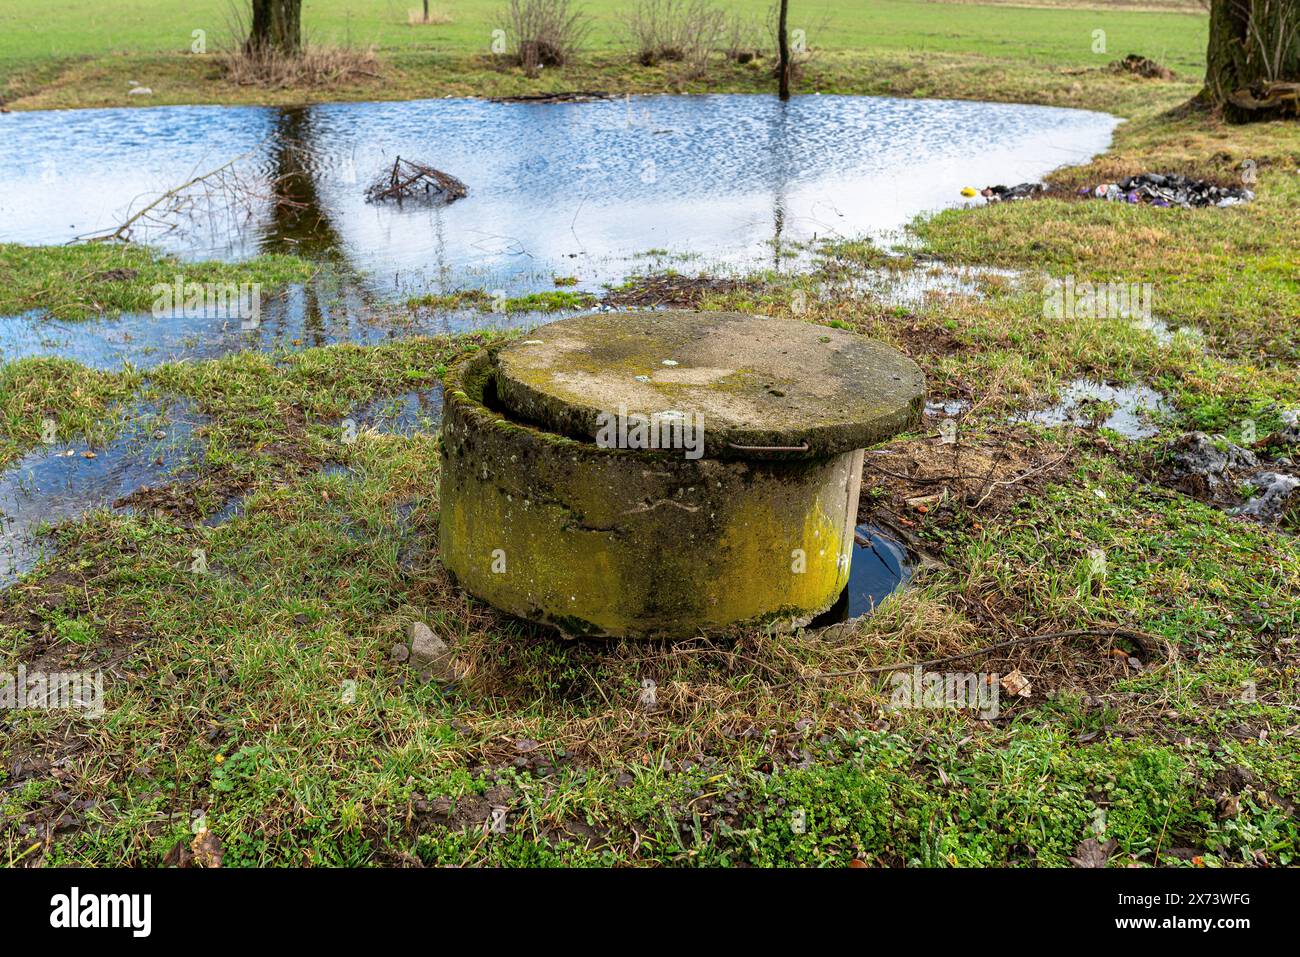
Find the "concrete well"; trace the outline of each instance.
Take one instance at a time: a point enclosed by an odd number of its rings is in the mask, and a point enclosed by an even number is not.
[[[794,322],[733,314],[637,313],[577,317],[541,327],[527,338],[471,354],[452,366],[446,378],[442,441],[440,544],[442,562],[465,590],[505,611],[556,626],[570,635],[615,637],[686,637],[744,623],[805,622],[834,604],[847,582],[861,477],[862,449],[918,422],[924,402],[924,380],[916,365],[892,349],[845,332]],[[695,439],[670,448],[637,448],[636,423],[649,422],[667,439],[684,422],[695,426]],[[614,420],[632,422],[626,436],[610,426]]]

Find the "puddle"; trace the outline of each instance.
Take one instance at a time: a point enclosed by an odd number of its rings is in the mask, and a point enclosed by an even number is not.
[[[384,297],[409,289],[501,288],[508,294],[540,288],[535,277],[578,276],[584,289],[624,278],[628,261],[655,249],[748,269],[787,264],[792,247],[822,239],[877,234],[899,229],[921,212],[958,205],[963,185],[1036,180],[1052,168],[1083,161],[1106,148],[1117,121],[1107,114],[1051,107],[878,97],[804,96],[783,104],[770,95],[636,96],[621,100],[544,105],[452,99],[297,107],[170,107],[0,114],[0,240],[57,244],[118,224],[127,208],[246,152],[239,171],[252,181],[279,180],[290,204],[254,197],[232,210],[211,210],[174,230],[136,236],[187,258],[237,259],[261,252],[290,252],[345,264]],[[469,196],[445,207],[365,203],[365,185],[398,155],[429,163],[465,181]]]
[[[926,402],[924,411],[927,416],[958,416],[970,408],[970,401],[962,399],[950,399],[948,400],[930,400]]]
[[[165,411],[153,405],[140,405],[129,412],[117,437],[103,444],[60,444],[31,452],[0,476],[0,586],[6,585],[35,566],[53,547],[38,531],[43,525],[73,519],[91,510],[109,506],[145,485],[162,484],[173,471],[201,462],[203,446],[191,433],[203,418],[181,403]]]
[[[991,283],[1010,288],[1020,281],[1020,275],[1017,271],[999,268],[917,264],[913,268],[900,270],[875,270],[863,277],[855,278],[852,284],[855,293],[877,299],[892,306],[919,308],[934,299],[958,296],[983,297]]]
[[[373,400],[363,411],[351,417],[358,431],[369,428],[385,434],[409,437],[419,432],[435,432],[440,428],[442,411],[442,388],[439,383],[431,387],[412,391],[396,396],[383,397]]]
[[[1062,389],[1060,402],[1045,409],[1031,412],[1014,420],[1048,426],[1067,424],[1082,427],[1090,426],[1101,414],[1096,406],[1103,405],[1109,409],[1100,425],[1132,440],[1149,438],[1158,434],[1159,428],[1152,420],[1172,411],[1164,396],[1147,386],[1141,384],[1119,387],[1081,378]]]
[[[371,346],[396,339],[457,333],[486,328],[527,327],[573,314],[528,312],[497,314],[463,310],[378,310],[366,305],[356,285],[342,281],[327,296],[317,284],[298,285],[264,304],[261,319],[256,329],[244,329],[239,319],[222,316],[184,316],[157,318],[148,313],[76,322],[46,320],[34,315],[0,318],[0,363],[33,356],[61,356],[95,369],[117,369],[127,362],[146,370],[167,362],[212,359],[241,350],[297,350],[348,342]]]
[[[1161,346],[1168,346],[1173,344],[1177,341],[1185,341],[1191,343],[1204,344],[1204,333],[1199,328],[1192,326],[1181,326],[1173,329],[1165,321],[1155,318],[1145,318],[1133,321],[1133,327],[1141,331],[1148,332]]]
[[[872,613],[880,602],[911,578],[914,566],[907,549],[872,524],[859,525],[851,559],[849,583],[834,606],[811,622],[809,628],[818,628],[845,622]]]

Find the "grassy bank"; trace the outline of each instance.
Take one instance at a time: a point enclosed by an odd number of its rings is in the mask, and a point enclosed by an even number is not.
[[[151,309],[159,296],[157,286],[171,287],[180,276],[185,282],[222,285],[247,283],[262,286],[267,295],[289,283],[306,281],[315,268],[307,261],[293,256],[266,254],[238,264],[213,261],[189,263],[141,247],[111,243],[94,243],[49,247],[32,247],[0,242],[0,315],[15,315],[32,312],[54,319],[77,319]]]
[[[378,50],[378,73],[330,87],[242,87],[224,78],[219,50],[233,46],[221,0],[196,5],[138,0],[104,10],[61,1],[36,10],[15,0],[0,1],[0,53],[0,100],[11,109],[210,103],[298,103],[331,100],[405,99],[454,95],[511,95],[541,91],[600,89],[615,92],[714,91],[771,92],[771,55],[742,67],[716,55],[704,78],[687,79],[679,63],[650,69],[636,65],[619,28],[628,4],[604,0],[587,5],[593,19],[589,42],[577,62],[531,79],[490,52],[493,30],[499,28],[500,4],[493,0],[457,4],[450,23],[408,27],[405,4],[314,3],[305,10],[305,31],[317,42]],[[806,92],[886,92],[900,66],[918,75],[900,80],[904,88],[927,73],[934,84],[930,95],[1031,97],[1036,86],[1027,76],[1048,77],[1048,86],[1070,86],[1077,71],[1098,69],[1134,51],[1158,59],[1191,80],[1204,73],[1205,16],[1183,11],[1135,11],[1118,4],[1081,8],[1068,3],[1032,8],[902,0],[831,0],[798,12],[811,54],[801,88]],[[722,5],[752,25],[760,47],[773,47],[765,28],[766,0],[733,0]],[[1001,93],[994,75],[1004,71],[1027,78]],[[193,30],[204,30],[207,54],[190,53]],[[132,82],[151,88],[151,96],[128,96]],[[1096,31],[1104,31],[1104,51],[1095,52]]]

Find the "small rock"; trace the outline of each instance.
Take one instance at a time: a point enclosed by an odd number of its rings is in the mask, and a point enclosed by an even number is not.
[[[136,86],[128,91],[128,95],[136,96],[139,95],[152,95],[153,92],[151,88],[144,86]]]
[[[443,640],[436,636],[428,626],[421,622],[413,622],[408,629],[408,636],[410,640],[410,655],[417,662],[429,663],[437,661],[448,656],[450,650],[448,646]]]
[[[393,660],[400,663],[407,661],[410,656],[410,649],[404,644],[399,642],[393,645],[390,653]]]

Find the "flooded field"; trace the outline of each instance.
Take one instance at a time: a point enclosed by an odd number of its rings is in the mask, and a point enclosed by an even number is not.
[[[299,254],[319,264],[317,277],[266,297],[252,326],[233,313],[133,313],[78,322],[53,320],[36,312],[0,318],[0,361],[54,355],[106,370],[212,359],[243,350],[278,351],[545,322],[570,312],[405,306],[406,297],[481,289],[497,298],[563,287],[595,294],[633,274],[673,269],[688,273],[800,268],[818,241],[870,237],[886,242],[917,214],[961,203],[962,186],[1027,180],[1105,149],[1116,121],[1107,114],[1033,106],[832,96],[804,97],[784,105],[768,97],[730,96],[638,96],[606,101],[546,105],[459,100],[321,105],[303,108],[191,107],[0,115],[0,241],[56,245],[113,229],[161,193],[233,160],[232,178],[160,221],[141,220],[130,237],[187,259],[237,260],[266,252]],[[94,448],[43,448],[29,454],[0,479],[4,580],[31,567],[48,545],[43,526],[114,502],[184,466],[190,423],[157,421],[160,411],[133,411],[122,434]],[[399,156],[428,163],[466,182],[469,195],[450,204],[366,202],[366,186]],[[867,532],[856,551],[842,614],[860,616],[906,577],[906,556],[888,540]],[[405,436],[438,428],[441,392],[424,389],[375,400],[350,418],[352,427]],[[972,293],[986,275],[1009,277],[1007,272],[883,271],[855,293],[913,305],[929,293]],[[237,500],[206,520],[218,524],[239,511]]]
[[[0,115],[0,204],[1,240],[57,244],[115,226],[149,198],[239,156],[250,182],[278,181],[288,203],[253,196],[225,207],[208,206],[183,229],[143,230],[136,238],[194,258],[240,258],[260,252],[289,252],[346,263],[380,293],[463,287],[525,289],[553,275],[575,275],[585,283],[623,278],[629,262],[656,254],[747,267],[778,264],[790,243],[897,230],[919,213],[960,203],[962,187],[1035,180],[1053,168],[1085,159],[1107,147],[1116,120],[1107,114],[1036,106],[813,95],[783,105],[766,96],[638,96],[602,102],[539,105],[468,100],[335,104],[303,108],[181,107]],[[444,207],[366,203],[365,186],[400,155],[432,165],[466,182],[469,196]]]

